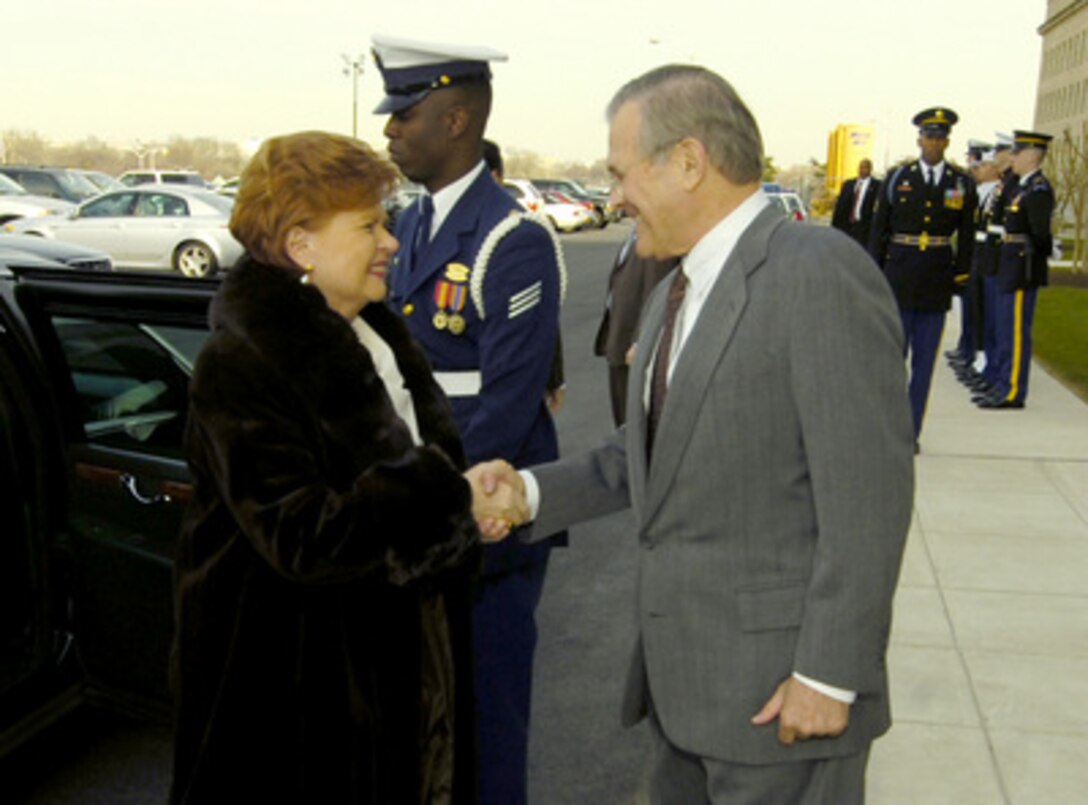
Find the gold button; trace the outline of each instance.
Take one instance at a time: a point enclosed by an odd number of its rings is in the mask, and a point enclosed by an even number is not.
[[[411,303],[407,303],[403,306],[402,311],[404,315],[409,316],[414,312],[414,305]]]

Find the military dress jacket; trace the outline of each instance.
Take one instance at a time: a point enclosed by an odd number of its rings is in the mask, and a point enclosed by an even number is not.
[[[1054,192],[1049,180],[1039,171],[1029,176],[1025,182],[1018,182],[1007,189],[1008,195],[1004,216],[1005,239],[1001,246],[997,277],[997,289],[1004,293],[1047,285],[1048,279],[1048,260],[1053,247],[1051,220],[1055,204]]]
[[[177,708],[172,803],[286,802],[385,805],[389,803],[475,802],[474,720],[470,648],[470,585],[480,563],[479,538],[471,512],[471,492],[461,474],[463,455],[447,401],[433,380],[425,358],[398,318],[379,303],[367,306],[361,315],[391,348],[413,401],[422,446],[416,446],[405,423],[398,417],[370,356],[348,324],[312,286],[300,284],[288,271],[245,259],[231,270],[211,306],[212,333],[195,363],[185,446],[195,485],[176,556],[176,631],[173,669]]]
[[[413,204],[398,217],[395,233],[400,243],[390,275],[390,302],[404,317],[412,334],[423,347],[440,381],[452,376],[455,383],[468,382],[470,394],[447,390],[469,464],[501,457],[517,467],[557,458],[558,442],[554,422],[544,400],[557,339],[561,290],[558,245],[551,232],[536,222],[521,221],[498,241],[486,262],[486,273],[475,280],[480,296],[473,298],[472,285],[481,265],[481,249],[496,226],[522,210],[485,170],[480,173],[458,200],[427,247],[414,255],[413,243],[420,216],[420,204]],[[524,546],[512,539],[485,548],[485,574],[499,573],[545,558],[549,545]]]
[[[974,213],[977,197],[974,181],[962,170],[946,162],[939,182],[933,187],[927,186],[920,163],[916,161],[900,167],[890,174],[877,201],[869,244],[870,254],[883,269],[901,309],[943,313],[949,309],[957,277],[969,275],[974,243]],[[911,243],[897,242],[909,238]]]

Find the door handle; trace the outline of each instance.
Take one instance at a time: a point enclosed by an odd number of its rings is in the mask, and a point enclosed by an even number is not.
[[[136,477],[128,473],[124,473],[120,475],[120,483],[138,503],[145,505],[150,505],[158,503],[167,503],[172,500],[171,496],[167,494],[157,494],[149,496],[143,495],[139,490]]]

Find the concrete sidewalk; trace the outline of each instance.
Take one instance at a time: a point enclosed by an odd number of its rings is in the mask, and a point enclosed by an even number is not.
[[[889,659],[894,726],[874,747],[868,775],[868,801],[874,805],[992,805],[1088,802],[1088,406],[1035,364],[1025,410],[977,410],[942,358],[936,370],[917,463],[916,507],[897,597]],[[950,315],[942,352],[954,343],[956,316]]]

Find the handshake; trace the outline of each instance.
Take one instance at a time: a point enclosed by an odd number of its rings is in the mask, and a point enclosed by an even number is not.
[[[513,527],[522,525],[531,518],[523,479],[509,463],[502,459],[479,463],[467,471],[464,476],[471,486],[473,499],[473,514],[485,543],[498,542],[505,538]]]

